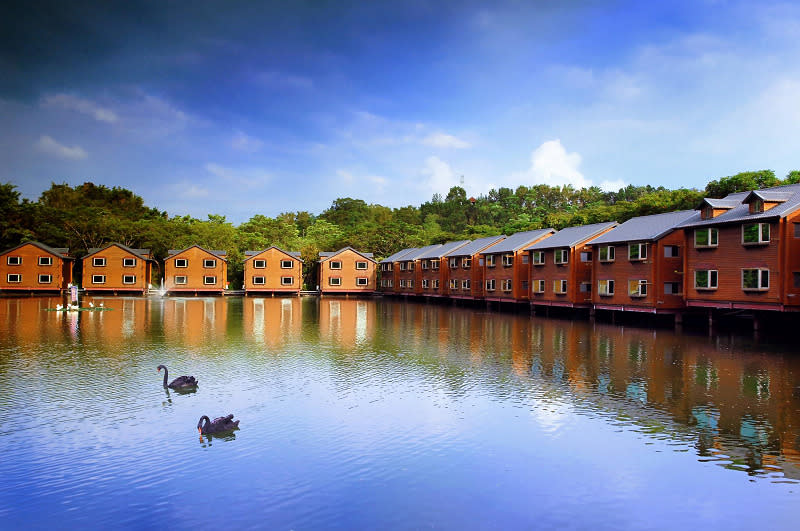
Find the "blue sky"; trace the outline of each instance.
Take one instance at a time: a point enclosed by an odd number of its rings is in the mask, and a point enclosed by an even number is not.
[[[773,169],[779,177],[800,166],[800,9],[797,3],[702,1],[653,2],[407,1],[398,2],[113,2],[3,2],[0,13],[0,182],[14,183],[25,197],[34,199],[53,182],[75,185],[86,181],[132,189],[150,205],[175,215],[222,214],[237,225],[255,215],[301,210],[319,213],[338,197],[352,197],[389,206],[417,205],[463,181],[469,195],[486,194],[491,188],[541,183],[616,188],[627,184],[701,188],[712,179],[746,170]]]

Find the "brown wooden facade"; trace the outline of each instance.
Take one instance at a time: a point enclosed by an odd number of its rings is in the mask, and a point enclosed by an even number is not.
[[[414,248],[406,248],[388,257],[380,262],[380,273],[379,292],[387,294],[394,294],[399,292],[400,266],[400,260],[407,255],[417,252],[420,249]]]
[[[169,294],[206,293],[223,294],[228,287],[227,270],[227,255],[225,251],[213,250],[207,250],[197,245],[181,250],[170,250],[165,261],[163,287]]]
[[[149,289],[153,262],[149,249],[133,249],[117,243],[113,243],[101,249],[90,249],[88,255],[83,258],[82,288],[88,292],[106,292],[117,293],[121,292],[144,293]]]
[[[282,294],[299,295],[302,288],[302,260],[299,252],[288,252],[274,246],[262,251],[245,251],[246,258],[244,262],[244,287],[246,295],[257,294]]]
[[[363,253],[347,247],[335,252],[329,253],[320,253],[319,276],[318,283],[320,294],[370,294],[375,292],[377,288],[377,263],[374,259],[372,253]]]
[[[9,291],[52,292],[65,290],[72,281],[72,269],[73,259],[68,256],[68,248],[53,248],[37,242],[27,242],[0,253],[0,291]]]
[[[440,245],[429,251],[419,256],[416,261],[418,265],[419,275],[419,286],[417,292],[423,296],[432,297],[445,297],[449,296],[450,288],[450,271],[446,255],[457,250],[467,244],[470,240],[461,240]]]
[[[484,272],[482,251],[506,238],[501,235],[477,239],[448,253],[443,259],[447,272],[448,283],[445,287],[447,296],[454,299],[464,299],[471,300],[482,299],[484,295]]]
[[[484,299],[488,301],[511,302],[529,301],[530,291],[528,286],[530,273],[529,255],[525,248],[541,240],[551,236],[555,233],[555,229],[542,229],[538,230],[516,233],[485,249],[481,254],[484,260]]]

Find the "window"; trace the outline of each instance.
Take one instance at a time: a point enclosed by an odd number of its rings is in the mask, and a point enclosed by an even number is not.
[[[505,267],[510,267],[513,265],[514,257],[512,254],[507,254],[502,256],[502,265]]]
[[[718,285],[718,270],[696,270],[694,274],[694,287],[698,290],[704,290],[717,289]]]
[[[598,295],[603,296],[614,296],[614,286],[615,280],[598,280]]]
[[[490,268],[496,267],[495,266],[495,255],[487,255],[486,258],[486,266]]]
[[[762,199],[758,198],[752,200],[750,204],[750,212],[754,214],[757,213],[764,213],[764,203]]]
[[[356,280],[356,285],[359,286],[367,286],[368,284],[368,278],[364,277],[357,277]]]
[[[136,276],[134,275],[123,275],[122,280],[123,284],[135,284],[136,282]]]
[[[217,282],[217,277],[215,276],[209,276],[207,275],[203,277],[203,281],[204,285],[215,285]]]
[[[567,280],[561,279],[563,280],[553,280],[553,289],[554,293],[559,294],[566,294],[567,290]]]
[[[694,242],[695,248],[712,247],[718,246],[718,229],[714,228],[708,228],[706,229],[696,229],[694,232]]]
[[[38,277],[38,283],[41,284],[51,284],[52,282],[52,275],[48,274],[39,274]]]
[[[179,285],[183,285],[187,284],[187,276],[174,276],[174,284]]]
[[[342,268],[342,262],[340,261],[331,261],[329,262],[330,266],[330,270],[341,270]]]
[[[256,276],[252,277],[252,284],[255,285],[264,285],[265,283],[265,277],[263,276]]]
[[[451,290],[457,290],[458,288],[458,280],[456,279],[450,279],[449,284],[450,291]]]
[[[294,260],[281,260],[280,265],[281,269],[292,269],[294,264]]]
[[[406,264],[405,262],[401,262],[400,265],[400,271],[406,271]]]
[[[471,280],[469,279],[464,279],[466,280],[462,280],[461,285],[462,290],[470,290],[471,288]],[[800,276],[800,274],[797,275]]]
[[[282,276],[281,279],[281,285],[284,286],[289,286],[293,285],[294,281],[294,278],[290,276]]]
[[[564,264],[568,263],[568,249],[556,249],[554,252],[554,260],[555,264]]]
[[[399,283],[399,287],[401,288],[405,288],[406,286],[406,281],[405,279],[401,279]]]
[[[429,269],[429,261],[427,260],[422,260],[421,265],[422,269],[425,270]]]
[[[529,262],[529,258],[530,258],[528,254],[523,254],[522,257],[522,263],[524,264],[528,264]]]
[[[647,257],[647,243],[636,243],[634,244],[629,244],[628,248],[629,250],[629,260],[634,261],[641,260],[645,260]]]
[[[177,268],[184,268],[188,267],[188,260],[186,259],[175,259],[174,262],[174,266]]]
[[[472,258],[467,257],[469,258],[463,258],[462,263],[462,268],[465,269],[470,269],[472,260]]]
[[[266,260],[262,259],[258,259],[253,261],[253,267],[257,269],[262,269],[266,268]]]
[[[407,287],[409,288],[413,288],[414,284],[414,280],[408,280],[407,283]]]
[[[457,269],[458,267],[458,260],[455,258],[450,258],[448,261],[448,265],[450,269]]]
[[[664,248],[664,257],[669,258],[674,258],[680,256],[679,251],[679,246],[675,245],[665,245]]]
[[[495,289],[496,283],[495,279],[491,279],[486,281],[486,290],[489,291],[494,291]]]
[[[136,258],[132,258],[128,257],[129,258],[123,258],[123,267],[135,267],[137,262]]]
[[[430,281],[427,279],[423,279],[422,282],[422,288],[424,289],[428,289],[430,286]]]
[[[537,280],[534,280],[533,283],[532,289],[533,293],[537,293],[539,294],[544,293],[545,289],[545,280],[541,279]]]
[[[358,270],[367,270],[368,268],[368,263],[365,261],[356,261],[355,264],[355,269]]]
[[[580,252],[580,258],[581,262],[591,262],[592,260],[592,252],[590,251]]]
[[[433,288],[438,290],[440,285],[440,281],[437,279],[433,281]]]
[[[608,246],[603,246],[599,248],[599,262],[613,262],[615,259],[615,247],[610,245]]]
[[[536,265],[541,265],[545,264],[545,252],[540,250],[536,251],[532,251],[533,260],[533,264]]]
[[[95,284],[105,284],[106,280],[106,279],[105,275],[92,275],[92,283]]]
[[[410,271],[414,271],[415,267],[415,263],[410,261],[408,262],[407,263],[407,269]]]
[[[329,280],[329,285],[334,286],[340,286],[341,284],[341,277],[330,277]]]
[[[705,205],[701,210],[701,219],[704,219],[702,220],[713,218],[713,208],[709,205]]]
[[[212,269],[216,267],[216,259],[204,259],[203,262],[203,268],[210,268]]]
[[[747,290],[769,290],[769,270],[765,269],[742,269],[742,289]]]
[[[93,258],[93,262],[92,263],[94,267],[105,267],[106,265],[106,259],[104,258]]]
[[[483,267],[485,263],[485,259],[482,257],[480,258],[479,259],[479,266],[482,267]]]
[[[579,287],[579,291],[582,293],[591,293],[591,283],[589,282],[582,282]]]
[[[770,225],[767,223],[752,223],[743,225],[742,230],[742,240],[743,244],[760,244],[769,243],[770,239]]]
[[[800,272],[794,272],[792,273],[793,277],[793,287],[796,288],[800,288]]]
[[[527,280],[523,280],[522,282],[521,280],[521,289],[522,293],[527,293],[529,288],[529,283]]]
[[[22,257],[18,256],[8,256],[7,259],[7,264],[10,265],[21,265],[22,263]]]
[[[52,257],[46,256],[48,257],[38,257],[38,265],[41,266],[50,266],[53,264]]]
[[[436,270],[438,270],[440,267],[440,260],[436,259],[432,260],[431,261],[431,269]]]
[[[664,295],[680,295],[682,290],[681,289],[681,282],[664,282]]]
[[[629,288],[629,295],[632,297],[645,297],[647,294],[647,281],[642,279],[636,280],[629,280],[628,284]]]
[[[795,222],[794,224],[793,222],[793,229],[794,238],[800,238],[800,223]]]
[[[22,275],[20,274],[8,274],[7,277],[7,282],[10,283],[20,283],[22,280]]]
[[[393,271],[393,264],[391,263],[384,263],[382,264],[381,265],[381,270],[384,271]]]
[[[501,283],[502,290],[505,292],[509,292],[512,291],[512,280],[510,279],[504,279]]]

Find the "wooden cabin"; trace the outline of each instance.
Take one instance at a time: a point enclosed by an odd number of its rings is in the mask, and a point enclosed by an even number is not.
[[[395,292],[399,294],[412,295],[418,295],[422,293],[422,272],[419,257],[434,251],[443,246],[440,244],[435,244],[420,248],[415,250],[401,257],[399,261],[399,269],[396,273],[398,281]]]
[[[800,183],[767,189],[731,194],[722,199],[704,199],[698,207],[699,217],[681,225],[684,231],[687,251],[684,290],[687,307],[699,307],[749,310],[800,311]]]
[[[566,228],[524,249],[529,253],[530,273],[530,302],[536,306],[590,307],[592,303],[592,273],[593,257],[592,248],[589,242],[613,229],[617,225],[616,221]]]
[[[463,241],[449,242],[435,247],[417,257],[418,269],[420,280],[416,292],[424,296],[437,297],[445,297],[449,296],[449,271],[446,260],[445,255],[458,249],[469,243],[469,240],[462,240]]]
[[[320,252],[319,277],[319,290],[321,294],[370,294],[375,292],[377,288],[377,263],[374,259],[372,253],[364,253],[354,250],[349,246],[334,252]]]
[[[220,250],[208,250],[196,245],[194,245],[182,250],[169,250],[167,258],[165,259],[163,287],[168,294],[207,293],[223,294],[228,287],[227,272],[227,252]]]
[[[277,247],[273,246],[262,251],[246,251],[244,265],[244,287],[246,295],[259,294],[286,294],[299,295],[302,288],[303,275],[301,253],[285,251]]]
[[[60,291],[65,290],[72,281],[72,265],[74,259],[68,256],[68,248],[53,248],[38,242],[26,242],[0,253],[0,291],[26,291],[37,292]]]
[[[485,249],[481,254],[484,259],[484,299],[488,301],[511,302],[529,301],[529,284],[530,266],[529,262],[530,256],[524,249],[537,242],[553,235],[556,231],[551,228],[516,233]]]
[[[130,292],[146,293],[150,286],[153,259],[149,249],[133,249],[117,243],[113,243],[105,247],[89,249],[88,253],[82,260],[83,269],[82,280],[82,286],[86,292],[109,292],[113,293]]]
[[[678,226],[693,219],[699,219],[699,213],[693,210],[680,211],[632,218],[590,242],[593,249],[592,286],[592,301],[594,309],[634,311],[653,313],[674,313],[683,308],[683,259],[686,250],[683,232]]]
[[[399,292],[400,287],[399,283],[400,261],[403,257],[411,253],[420,250],[417,248],[407,248],[391,255],[380,262],[380,277],[379,292],[387,294],[394,294]]]
[[[479,253],[504,239],[504,235],[481,238],[470,242],[447,253],[442,259],[447,270],[447,296],[454,299],[481,299],[484,295],[484,277],[483,258]]]

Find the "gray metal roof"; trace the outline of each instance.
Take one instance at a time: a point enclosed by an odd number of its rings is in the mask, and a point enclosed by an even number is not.
[[[599,237],[591,241],[591,245],[638,241],[653,241],[659,239],[675,229],[681,224],[700,217],[699,210],[684,210],[680,211],[632,218]]]
[[[319,255],[320,258],[329,258],[339,254],[347,250],[350,250],[363,257],[374,261],[374,257],[373,253],[360,252],[348,246],[348,247],[343,248],[333,252],[320,252]]]
[[[283,253],[292,257],[296,258],[302,262],[301,256],[301,252],[286,251],[276,246],[272,246],[265,249],[257,251],[250,250],[246,250],[244,254],[246,255],[245,261],[246,261],[255,256],[259,255],[264,252],[271,249],[275,249]]]
[[[705,198],[702,202],[703,204],[707,204],[713,208],[723,209],[727,209],[734,208],[740,204],[741,200],[718,199],[712,198]]]
[[[156,261],[152,258],[149,258],[150,253],[150,249],[134,249],[118,243],[113,243],[101,248],[94,248],[88,249],[88,254],[83,258],[86,258],[92,255],[114,246],[116,246],[144,260],[151,260]]]
[[[463,241],[448,242],[430,250],[430,251],[416,257],[416,259],[421,259],[442,258],[447,254],[460,248],[470,242],[470,240],[461,240]]]
[[[551,236],[526,248],[525,250],[532,250],[551,249],[565,247],[572,247],[600,234],[608,229],[616,226],[618,222],[604,222],[595,224],[565,228]]]
[[[702,220],[698,218],[688,220],[681,224],[679,228],[685,228],[733,223],[737,223],[782,218],[800,209],[800,184],[794,184],[749,192],[738,192],[727,196],[723,199],[727,201],[739,200],[739,205],[713,218]],[[767,201],[784,201],[764,212],[751,214],[749,210],[749,200],[753,196],[759,197]]]
[[[406,248],[391,255],[380,262],[381,263],[389,263],[398,261],[406,255],[414,251],[418,251],[418,248]]]
[[[24,246],[29,244],[37,247],[51,254],[63,259],[74,259],[68,256],[69,248],[55,248],[51,247],[39,242],[33,241],[28,241],[6,250],[0,253],[1,254],[5,254],[11,252]]]
[[[442,244],[433,244],[416,250],[402,257],[401,257],[400,261],[413,261],[420,258],[421,256],[429,253],[443,246]]]
[[[492,254],[514,252],[528,245],[532,242],[549,234],[553,234],[557,231],[551,228],[520,232],[511,235],[494,245],[484,250],[481,254]]]
[[[463,256],[470,257],[492,245],[507,237],[504,235],[499,235],[497,236],[491,236],[482,238],[475,240],[446,254],[447,257]]]
[[[198,245],[193,245],[184,249],[176,250],[172,249],[168,250],[168,258],[170,258],[185,251],[195,247],[216,256],[221,259],[226,260],[227,252],[223,250],[212,250],[206,249]]]

